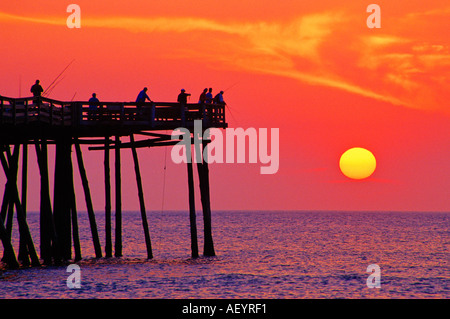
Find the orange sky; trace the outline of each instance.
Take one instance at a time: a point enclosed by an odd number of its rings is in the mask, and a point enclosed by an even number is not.
[[[66,23],[68,2],[47,0],[0,3],[0,38],[3,44],[0,53],[0,94],[13,97],[29,95],[29,88],[37,77],[45,88],[71,60],[76,60],[65,74],[65,78],[52,93],[51,98],[87,100],[95,90],[101,100],[119,100],[132,101],[143,86],[149,86],[151,98],[158,101],[174,101],[181,87],[194,94],[190,101],[196,101],[203,88],[211,86],[216,90],[231,88],[224,94],[232,113],[227,114],[230,127],[280,128],[280,169],[276,175],[259,175],[260,164],[211,164],[211,192],[213,209],[235,209],[430,210],[449,211],[450,207],[450,117],[449,99],[450,43],[449,28],[450,6],[447,1],[377,1],[381,8],[381,29],[369,29],[366,25],[368,1],[210,1],[76,1],[81,8],[81,29],[68,29]],[[148,209],[161,210],[164,149],[139,150]],[[370,179],[352,182],[341,174],[338,167],[339,157],[347,149],[356,146],[368,148],[377,158],[377,169]],[[187,209],[186,168],[167,162],[165,209]],[[85,155],[91,184],[95,185],[94,205],[103,210],[102,154],[85,150]],[[139,209],[130,154],[125,151],[123,157],[124,208]],[[38,193],[30,189],[29,208],[39,208]],[[84,209],[82,192],[79,191],[79,208]]]

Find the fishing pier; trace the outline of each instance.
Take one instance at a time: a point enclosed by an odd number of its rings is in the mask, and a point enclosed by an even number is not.
[[[110,172],[110,153],[114,154],[115,194],[115,214],[114,257],[122,257],[122,249],[121,150],[130,149],[133,157],[140,209],[148,259],[154,258],[149,230],[137,150],[144,147],[172,146],[180,142],[166,132],[181,127],[189,129],[191,144],[194,144],[194,132],[194,120],[202,120],[202,131],[211,128],[226,128],[225,106],[216,104],[186,104],[184,108],[180,103],[155,102],[147,103],[121,102],[82,102],[78,101],[64,102],[43,97],[11,98],[0,96],[0,158],[6,179],[0,215],[0,238],[3,245],[3,261],[9,267],[49,265],[71,260],[77,261],[82,260],[78,228],[76,198],[74,183],[74,168],[71,152],[75,150],[77,165],[81,180],[96,258],[113,257],[112,206]],[[88,150],[104,152],[105,235],[103,249],[101,244],[91,197],[91,192],[80,145],[88,145]],[[27,211],[28,157],[29,145],[34,146],[40,175],[40,239],[39,256],[31,235],[26,216]],[[211,228],[211,213],[208,162],[196,162],[204,224],[204,243],[203,256],[215,256]],[[199,256],[197,237],[195,202],[194,171],[192,161],[188,160],[187,169],[189,200],[189,215],[191,235],[191,250],[193,259]],[[48,152],[49,144],[55,148],[53,199],[50,191]],[[17,217],[19,240],[19,248],[15,250],[11,241],[14,212]],[[21,168],[21,191],[18,186],[18,172]],[[18,163],[20,150],[22,154],[22,162]],[[201,140],[205,148],[209,141]]]

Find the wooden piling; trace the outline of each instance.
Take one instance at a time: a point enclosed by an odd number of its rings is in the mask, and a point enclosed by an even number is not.
[[[24,142],[22,150],[22,178],[21,201],[25,219],[27,214],[27,199],[28,167],[28,144]],[[25,266],[29,265],[30,261],[28,257],[28,253],[25,239],[24,239],[22,234],[19,239],[19,247],[18,260]]]
[[[76,138],[75,147],[80,175],[84,192],[86,204],[89,220],[92,238],[95,252],[96,258],[101,258],[102,254],[97,227],[90,191],[87,175],[85,169],[80,146]]]
[[[73,167],[71,153],[71,144],[70,146],[68,159],[66,163],[67,175],[68,178],[66,186],[67,188],[67,195],[69,199],[69,209],[71,217],[72,227],[72,235],[74,250],[74,261],[78,261],[82,259],[80,241],[79,239],[78,222],[76,204],[76,199],[74,186],[73,173]]]
[[[8,267],[14,269],[19,267],[19,264],[16,258],[16,256],[13,248],[11,243],[11,239],[8,235],[4,226],[4,222],[2,217],[0,215],[0,239],[2,242],[4,249],[4,256],[2,260],[6,263]]]
[[[121,191],[121,161],[120,150],[121,152],[120,146],[121,142],[120,141],[120,136],[116,136],[115,139],[115,197],[116,201],[115,220],[115,257],[122,257],[122,203],[121,196],[122,198]]]
[[[17,143],[14,147],[13,153],[12,155],[8,147],[6,151],[7,153],[9,174],[8,180],[9,182],[8,187],[12,190],[8,193],[9,195],[9,203],[6,222],[6,229],[10,238],[12,235],[13,222],[14,206],[14,201],[12,195],[13,188],[16,187],[18,170],[18,160],[20,148],[20,143],[18,146]]]
[[[112,257],[112,248],[111,227],[111,206],[110,171],[110,158],[109,147],[110,141],[108,135],[105,139],[104,164],[105,191],[105,257]]]
[[[139,165],[137,153],[135,145],[134,137],[132,133],[130,136],[130,140],[132,152],[134,163],[138,193],[139,201],[140,205],[141,217],[143,226],[146,245],[147,251],[147,259],[152,259],[153,258],[151,242],[149,231],[148,224],[145,207],[143,191],[142,183]]]
[[[195,200],[194,180],[193,173],[192,156],[187,162],[188,187],[189,195],[189,210],[190,222],[191,244],[191,253],[193,259],[199,257],[198,248],[197,228],[196,223]]]
[[[4,189],[4,193],[1,208],[0,217],[4,220],[6,219],[9,203],[9,193],[8,195],[9,189],[8,182],[6,182],[5,185]],[[7,162],[6,164],[6,168],[8,166]],[[2,165],[5,167],[5,164]],[[5,230],[6,232],[6,229]]]
[[[71,260],[72,245],[71,214],[70,215],[71,207],[70,178],[70,171],[68,163],[71,163],[71,159],[70,144],[64,136],[56,141],[54,185],[54,218],[59,245],[58,257],[60,257],[64,260]]]
[[[10,204],[10,194],[9,196],[10,190],[9,191],[10,187],[8,180],[7,180],[5,184],[4,191],[3,199],[1,209],[0,215],[3,221],[5,221],[7,217],[8,208]],[[2,159],[2,163],[1,163],[3,168],[8,170],[9,173],[9,165],[6,160],[5,155],[0,158]],[[2,153],[7,150],[5,149],[10,147],[8,146],[7,145],[3,150],[2,148]]]
[[[47,143],[46,139],[42,139],[40,146],[37,142],[35,145],[36,153],[41,180],[40,198],[40,248],[41,256],[44,264],[48,265],[52,263],[52,257],[55,258],[55,262],[59,263],[58,256],[59,248],[53,216],[51,204],[49,180],[48,161],[48,156]]]
[[[215,253],[212,235],[211,216],[210,199],[209,176],[209,172],[208,163],[204,160],[202,155],[201,157],[201,161],[197,163],[197,168],[199,179],[200,192],[201,196],[201,201],[203,210],[204,232],[204,256],[215,256]],[[199,144],[196,149],[197,154],[202,154],[199,148]],[[206,144],[202,142],[203,150],[206,153]]]
[[[7,182],[5,184],[3,198],[1,207],[0,212],[0,216],[1,216],[4,221],[6,217],[9,204],[9,196],[8,191],[9,193],[9,188]],[[7,162],[6,164],[3,164],[3,166],[8,166]]]
[[[18,193],[17,185],[15,181],[13,186],[14,175],[14,171],[17,171],[17,167],[18,161],[14,161],[10,161],[9,170],[8,167],[3,166],[5,173],[7,177],[8,181],[11,181],[10,187],[11,195],[11,199],[16,209],[19,228],[19,231],[24,237],[31,260],[31,264],[34,266],[39,266],[40,264],[39,259],[36,253],[30,232],[23,212]],[[7,163],[3,153],[0,154],[2,164]]]
[[[2,260],[6,263],[8,267],[14,269],[20,267],[18,262],[13,248],[11,242],[11,236],[9,236],[4,225],[4,217],[6,217],[6,213],[9,203],[9,189],[8,182],[7,180],[5,187],[4,195],[2,205],[2,212],[0,215],[0,239],[4,248],[4,252]],[[0,158],[4,170],[6,175],[6,170],[10,171],[9,170],[8,164],[2,150]]]

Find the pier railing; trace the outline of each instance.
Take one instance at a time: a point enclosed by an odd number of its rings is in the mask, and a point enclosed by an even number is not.
[[[142,125],[157,129],[163,127],[178,125],[183,126],[187,125],[195,120],[202,120],[205,127],[226,127],[225,114],[225,106],[217,104],[194,104],[188,103],[184,108],[180,103],[162,102],[141,103],[131,102],[99,102],[93,103],[86,101],[77,101],[65,102],[42,97],[12,98],[0,96],[0,125],[21,125],[35,122],[52,126],[83,127],[103,125]]]

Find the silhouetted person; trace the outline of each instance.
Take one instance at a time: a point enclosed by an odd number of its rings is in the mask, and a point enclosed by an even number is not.
[[[148,88],[146,87],[145,86],[143,90],[141,90],[136,99],[136,102],[139,103],[138,106],[141,106],[147,99],[149,102],[153,102],[152,101],[147,94]]]
[[[206,95],[208,90],[206,87],[201,94],[199,98],[199,102],[197,103],[201,104],[205,103],[207,98],[206,99]]]
[[[198,116],[202,119],[205,112],[205,105],[207,102],[207,94],[208,90],[206,87],[201,94],[198,101],[199,105],[199,112]]]
[[[181,92],[178,96],[177,101],[182,104],[186,105],[187,103],[187,97],[192,95],[190,93],[186,93],[185,90],[186,89],[181,89]]]
[[[226,104],[223,98],[224,91],[220,91],[214,98],[214,103],[220,105],[224,105]]]
[[[89,104],[88,119],[92,120],[94,118],[94,114],[95,114],[99,105],[99,101],[100,102],[96,95],[96,93],[93,93],[91,98],[89,100]]]
[[[40,99],[41,95],[43,92],[44,91],[41,85],[39,80],[36,80],[35,84],[32,86],[30,90],[33,95],[34,99],[34,101],[36,104],[40,104]]]
[[[147,94],[148,89],[149,88],[145,87],[144,88],[138,95],[136,99],[137,107],[137,108],[140,114],[142,110],[142,106],[145,102],[147,99],[149,102],[153,102],[152,101]]]
[[[186,93],[185,90],[186,89],[181,89],[181,91],[179,95],[178,96],[177,100],[180,104],[181,120],[184,126],[185,120],[185,114],[187,101],[187,97],[192,95],[190,93]]]
[[[205,102],[209,104],[210,104],[214,101],[213,100],[212,88],[209,88],[208,93],[206,93],[206,100]]]
[[[32,86],[30,90],[34,97],[40,97],[43,91],[43,89],[41,85],[39,80],[36,80],[35,84]]]
[[[149,88],[145,87],[144,88],[138,95],[136,101],[138,103],[145,103],[146,100],[149,100],[149,102],[153,102],[152,101],[147,94],[148,89]]]

